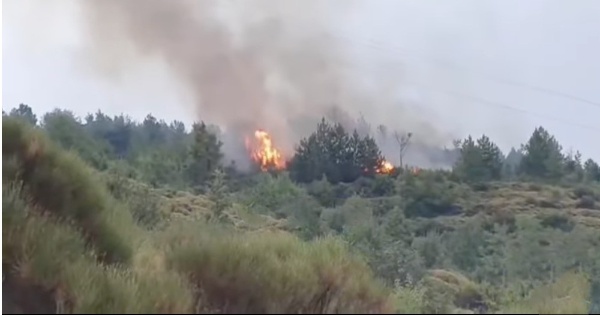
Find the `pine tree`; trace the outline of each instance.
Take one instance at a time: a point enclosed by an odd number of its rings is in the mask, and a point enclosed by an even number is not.
[[[320,180],[324,175],[331,183],[346,182],[352,182],[361,176],[372,176],[376,174],[377,169],[381,164],[383,160],[381,153],[374,139],[368,136],[361,137],[356,129],[350,136],[341,124],[330,125],[323,118],[317,127],[316,131],[307,138],[301,140],[296,152],[289,165],[291,179],[301,182],[311,182],[315,180]]]
[[[224,211],[231,206],[228,187],[226,182],[225,173],[220,169],[216,169],[213,173],[213,177],[209,185],[209,190],[208,194],[209,198],[214,204],[214,216],[218,221],[223,222],[226,217]]]
[[[556,139],[552,136],[542,127],[537,127],[527,143],[523,147],[524,154],[520,164],[519,172],[537,178],[541,178],[551,180],[558,180],[564,175],[564,157],[562,153],[562,148]]]
[[[19,118],[33,125],[36,125],[38,121],[37,117],[29,106],[25,104],[20,104],[19,107],[11,109],[9,117],[10,116]],[[4,110],[3,113],[4,115]]]
[[[198,185],[204,184],[210,176],[219,165],[223,156],[220,149],[221,149],[222,144],[213,133],[209,132],[203,122],[199,124],[194,124],[193,127],[194,142],[189,149],[188,176],[191,183]]]
[[[504,159],[504,157],[501,151],[497,145],[490,140],[487,136],[483,135],[480,139],[477,140],[477,145],[479,149],[481,156],[481,162],[484,169],[484,179],[491,180],[497,180],[501,178]]]
[[[585,178],[586,180],[591,181],[599,181],[600,183],[600,166],[594,160],[590,159],[588,159],[584,164]]]

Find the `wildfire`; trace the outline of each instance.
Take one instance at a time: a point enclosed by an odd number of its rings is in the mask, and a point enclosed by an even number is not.
[[[391,173],[394,169],[394,167],[391,163],[387,161],[383,161],[383,162],[377,170],[377,173],[382,174],[387,174]]]
[[[266,171],[269,169],[281,169],[285,168],[285,160],[282,155],[274,146],[270,135],[265,131],[260,129],[255,131],[254,136],[254,142],[250,139],[246,138],[246,146],[250,154],[251,159],[259,165],[262,171]]]

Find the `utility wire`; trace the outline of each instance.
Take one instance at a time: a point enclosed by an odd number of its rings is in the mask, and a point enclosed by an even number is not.
[[[531,116],[535,116],[562,123],[566,125],[570,125],[584,129],[600,132],[600,128],[584,124],[568,121],[555,116],[547,115],[531,111],[521,108],[475,96],[460,92],[444,89],[428,84],[421,82],[403,80],[403,83],[409,84],[437,91],[451,96],[455,98],[467,100],[471,102],[480,104],[485,106],[501,108],[530,115]],[[338,60],[334,63],[349,70],[360,71],[356,62]],[[366,69],[376,72],[377,71],[390,71],[399,70],[398,66],[389,64],[379,69],[371,67]]]
[[[600,132],[600,128],[583,124],[567,121],[557,117],[538,113],[530,111],[498,102],[459,92],[442,89],[419,82],[403,80],[403,83],[411,84],[429,88],[457,98],[466,100],[488,106],[502,108],[563,123],[581,128]],[[425,62],[437,64],[467,72],[472,72],[493,81],[537,91],[542,93],[561,97],[600,108],[600,102],[593,101],[577,96],[554,90],[547,88],[498,77],[479,71],[475,71],[455,64],[453,65],[447,63],[439,60],[431,60],[421,57]],[[372,39],[363,40],[335,33],[330,31],[324,30],[321,34],[332,39],[344,41],[351,44],[358,44],[381,52],[399,53],[411,57],[411,55],[406,53],[404,49],[390,49],[390,45],[385,45]],[[358,70],[355,66],[360,66],[355,62],[345,61],[338,59],[334,62],[347,69]],[[398,67],[401,63],[396,58],[394,66],[389,64],[382,69],[386,71],[403,70]],[[232,2],[219,2],[230,7]],[[368,70],[376,70],[372,68]]]
[[[405,49],[398,47],[400,46],[390,45],[385,46],[371,38],[360,44],[381,52],[398,53],[411,57],[420,59],[425,62],[439,65],[443,67],[451,68],[457,70],[468,72],[478,75],[492,81],[536,91],[546,94],[560,97],[574,101],[594,106],[600,108],[600,102],[594,101],[578,96],[555,90],[548,88],[535,85],[497,76],[481,71],[474,70],[457,64],[451,64],[445,61],[438,59],[419,57],[415,57],[426,55],[423,53],[407,54]],[[354,39],[341,35],[336,35],[328,31],[329,36],[349,42],[360,42]]]

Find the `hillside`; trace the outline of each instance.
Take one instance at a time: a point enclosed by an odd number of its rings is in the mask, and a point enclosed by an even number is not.
[[[242,173],[221,159],[218,140],[199,124],[189,133],[155,120],[141,124],[100,116],[81,122],[66,112],[47,113],[40,123],[25,106],[3,117],[3,304],[5,313],[35,312],[154,313],[279,313],[449,313],[587,313],[600,311],[600,184],[592,162],[583,163],[565,153],[553,168],[532,167],[526,150],[521,154],[518,170],[503,160],[473,158],[473,152],[495,151],[484,141],[472,145],[467,138],[459,150],[461,156],[452,171],[421,170],[414,172],[398,168],[387,174],[356,175],[348,165],[341,170],[314,167],[298,152],[286,170],[277,169],[267,172]],[[221,163],[207,163],[211,158]]]

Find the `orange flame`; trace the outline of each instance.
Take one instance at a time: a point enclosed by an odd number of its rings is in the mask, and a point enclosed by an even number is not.
[[[259,165],[262,171],[266,171],[272,168],[277,169],[281,169],[285,168],[285,160],[282,155],[274,146],[270,135],[265,131],[260,129],[255,131],[254,136],[254,144],[250,139],[246,139],[246,146],[250,154],[251,159]]]
[[[394,170],[394,166],[389,162],[387,161],[383,161],[381,165],[379,167],[376,172],[380,174],[389,174]]]

